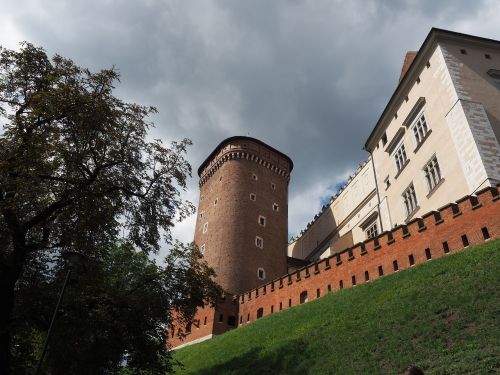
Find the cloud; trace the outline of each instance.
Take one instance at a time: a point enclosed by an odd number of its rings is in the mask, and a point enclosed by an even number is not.
[[[294,235],[319,211],[321,198],[331,195],[332,188],[368,156],[361,148],[396,86],[405,51],[418,49],[433,26],[500,39],[497,16],[500,12],[500,4],[492,0],[478,1],[407,1],[255,0],[187,0],[125,2],[116,0],[46,0],[9,0],[3,3],[0,18],[0,44],[12,48],[23,39],[45,47],[50,54],[59,53],[93,69],[115,66],[121,71],[121,82],[116,93],[127,100],[156,106],[160,113],[153,119],[157,126],[152,135],[167,140],[189,137],[195,142],[188,156],[195,169],[222,139],[235,135],[249,135],[260,139],[290,156],[295,165],[290,185],[289,230]],[[194,218],[176,227],[173,234],[190,241],[194,228]],[[186,195],[197,204],[198,184],[194,175]]]

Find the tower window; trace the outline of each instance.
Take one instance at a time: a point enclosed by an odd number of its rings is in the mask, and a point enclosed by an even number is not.
[[[387,136],[385,132],[382,137],[382,146],[385,146],[387,142]]]
[[[262,249],[263,247],[263,239],[261,237],[257,236],[255,238],[255,244],[257,247]]]
[[[223,314],[220,314],[219,317],[218,323],[219,321],[219,323],[223,323],[224,319]]]
[[[409,256],[409,262],[410,266],[413,266],[415,263],[414,257],[411,253]]]
[[[485,58],[487,59],[491,59],[491,55],[489,54],[485,54]]]
[[[218,198],[214,200],[214,205],[215,207],[218,203]]]
[[[264,216],[260,215],[258,220],[259,224],[260,225],[265,227],[266,225],[266,218]]]
[[[204,223],[202,232],[205,233],[207,233],[208,229],[208,222],[207,222],[205,223]]]
[[[201,244],[200,251],[203,256],[204,254],[206,249],[206,245],[204,243],[202,246]]]
[[[460,53],[464,55],[467,55],[467,51],[464,49],[460,49]]]
[[[257,273],[257,275],[260,280],[264,280],[266,275],[265,276],[265,272],[263,268],[258,268]]]
[[[271,183],[271,189],[274,190],[276,189],[276,184],[275,183]]]
[[[378,266],[378,272],[379,276],[383,276],[384,275],[383,268],[382,266]]]
[[[275,211],[279,211],[279,205],[276,203],[274,203],[273,206],[273,210]]]
[[[250,200],[252,201],[256,201],[256,194],[252,193],[250,195]]]
[[[258,176],[256,174],[252,174],[252,179],[256,181],[258,180]]]
[[[204,212],[200,212],[199,217],[201,220],[203,218],[204,214]]]

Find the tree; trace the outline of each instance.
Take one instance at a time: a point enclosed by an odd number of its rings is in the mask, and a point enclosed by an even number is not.
[[[4,125],[0,139],[0,373],[8,373],[13,310],[16,302],[16,295],[29,278],[51,278],[58,269],[58,254],[67,250],[81,252],[92,262],[105,261],[121,232],[126,232],[126,241],[147,254],[158,252],[162,236],[167,242],[171,241],[170,230],[177,218],[181,219],[193,213],[194,206],[180,199],[180,190],[186,188],[186,178],[191,175],[191,167],[184,157],[189,140],[185,139],[165,147],[160,140],[146,141],[147,132],[154,125],[147,119],[156,109],[122,101],[113,95],[114,83],[120,80],[116,69],[108,69],[93,73],[58,55],[49,60],[43,49],[24,42],[19,51],[0,48],[0,124]]]
[[[147,369],[151,374],[160,374],[171,370],[169,353],[165,350],[167,327],[170,323],[166,310],[171,308],[188,307],[180,310],[189,313],[184,317],[189,320],[196,304],[202,303],[206,280],[213,275],[213,271],[201,262],[202,256],[197,248],[177,243],[169,253],[164,267],[159,266],[142,252],[137,252],[129,245],[122,243],[117,245],[97,263],[90,263],[87,272],[76,277],[72,282],[77,284],[68,287],[52,337],[44,368],[50,375],[114,373],[126,363],[127,374],[141,373]],[[55,301],[65,274],[61,268],[52,281],[42,277],[29,279],[27,287],[22,289],[18,297],[14,313],[16,323],[13,340],[13,373],[33,373],[38,355],[41,349],[40,338],[47,328]]]

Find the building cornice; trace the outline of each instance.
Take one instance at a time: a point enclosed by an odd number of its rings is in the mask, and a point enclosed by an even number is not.
[[[418,77],[423,67],[427,62],[440,40],[441,41],[447,41],[467,43],[473,42],[474,44],[490,48],[500,48],[500,41],[436,28],[432,28],[424,41],[412,63],[399,83],[397,87],[364,145],[365,150],[372,152],[388,124]]]
[[[225,146],[233,142],[238,141],[246,141],[253,142],[259,145],[263,146],[267,148],[271,151],[284,158],[289,164],[289,168],[288,172],[291,172],[293,168],[293,162],[290,157],[283,153],[279,151],[260,140],[255,138],[244,136],[235,136],[224,139],[219,144],[205,160],[198,169],[198,174],[200,178],[203,171],[217,155],[221,149]]]

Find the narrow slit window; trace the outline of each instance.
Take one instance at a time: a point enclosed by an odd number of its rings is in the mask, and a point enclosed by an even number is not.
[[[256,194],[252,193],[250,193],[250,200],[252,201],[256,201]]]
[[[461,236],[462,242],[464,247],[468,247],[469,245],[469,241],[467,237],[468,236],[464,234],[464,235]]]
[[[365,281],[369,281],[370,279],[369,272],[367,271],[366,270],[364,274],[365,276]]]
[[[416,263],[415,262],[413,254],[410,254],[409,257],[409,262],[410,266],[412,266]]]
[[[481,230],[484,240],[486,240],[490,239],[490,237],[487,227],[482,227]]]
[[[446,241],[442,243],[443,249],[445,254],[449,253],[450,251],[448,243]]]
[[[262,216],[263,215],[260,215],[258,220],[259,224],[260,225],[264,227],[266,226],[266,217]]]
[[[354,274],[352,277],[352,285],[355,286],[356,284],[356,277]]]
[[[279,205],[276,203],[274,203],[273,206],[273,210],[277,212],[278,210],[279,212]]]
[[[340,280],[339,283],[339,288],[342,289],[343,289],[343,280]]]
[[[261,250],[263,247],[263,239],[261,237],[257,236],[255,238],[255,243],[256,247],[260,248]]]
[[[205,234],[206,232],[207,234],[208,228],[208,222],[204,223],[202,232]]]
[[[293,300],[289,299],[288,304],[289,307],[293,306],[292,305],[292,301]]]
[[[221,323],[223,322],[223,314],[221,314],[220,313],[218,322]]]
[[[394,260],[393,263],[393,268],[395,272],[399,270],[399,268],[397,260]]]
[[[319,298],[320,296],[320,291],[319,287],[316,291],[316,298]]]
[[[432,257],[431,250],[428,248],[426,248],[425,251],[426,259],[428,260],[432,259]]]
[[[384,275],[383,268],[382,266],[378,266],[378,272],[379,276],[383,276]]]

